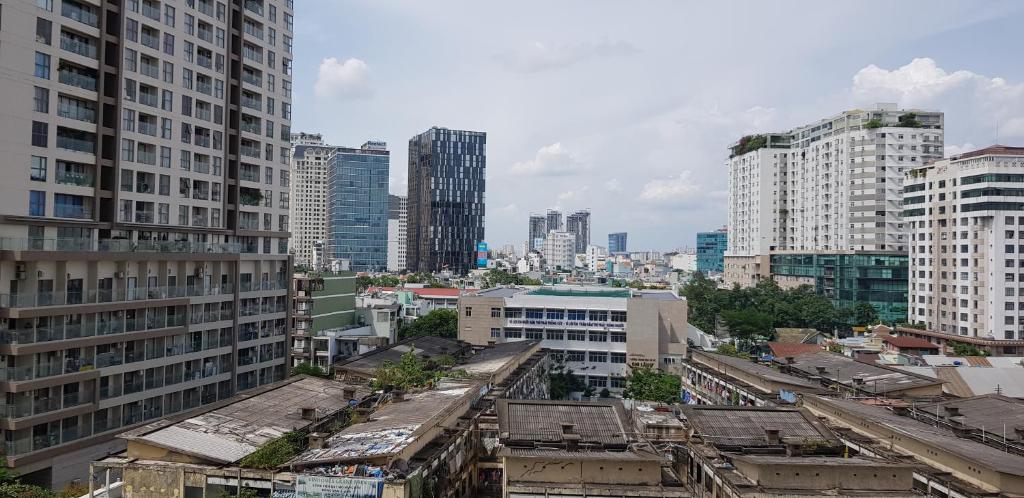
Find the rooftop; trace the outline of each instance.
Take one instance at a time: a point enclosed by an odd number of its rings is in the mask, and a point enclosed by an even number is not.
[[[414,351],[418,356],[435,357],[446,355],[455,356],[466,349],[466,345],[460,341],[433,336],[416,336],[407,338],[390,346],[373,350],[358,356],[350,357],[333,364],[336,370],[349,371],[365,375],[371,375],[386,361],[398,363],[403,355],[410,351]]]
[[[746,359],[715,353],[696,351],[692,352],[696,359],[702,356],[721,363],[740,371],[758,376],[772,382],[783,383],[799,386],[809,389],[817,390],[820,386],[799,377],[783,373],[769,366]]]
[[[1002,427],[1007,427],[1006,438],[1012,440],[1019,440],[1020,436],[1012,429],[1019,427],[1024,427],[1024,402],[1004,396],[995,394],[989,394],[969,398],[944,401],[927,404],[915,404],[914,409],[939,416],[947,416],[946,407],[954,407],[962,417],[958,419],[963,425],[980,429],[984,428],[988,432],[998,433],[1002,432]]]
[[[406,287],[402,288],[388,287],[368,287],[366,293],[381,292],[388,292],[407,291],[412,293],[419,297],[426,298],[456,298],[462,295],[476,291],[476,289],[440,288],[430,288],[426,287],[420,288],[412,288]]]
[[[1024,368],[1017,367],[919,366],[896,366],[901,370],[934,377],[945,382],[943,388],[945,392],[960,397],[969,397],[1000,392],[1004,395],[1014,398],[1024,398]]]
[[[807,411],[799,409],[756,407],[742,407],[701,405],[692,405],[681,408],[682,413],[695,435],[714,445],[751,447],[770,446],[767,440],[766,430],[778,430],[780,442],[795,441],[802,443],[835,443],[839,440],[830,430]]]
[[[539,287],[530,291],[529,295],[540,296],[579,297],[597,297],[620,298],[627,298],[631,297],[632,293],[629,289],[606,289],[583,287],[549,287]]]
[[[230,463],[240,460],[266,443],[290,431],[310,426],[312,421],[302,418],[301,408],[315,408],[317,417],[321,418],[348,407],[349,398],[344,395],[346,389],[353,389],[357,400],[370,391],[361,385],[357,388],[337,381],[310,377],[294,377],[266,389],[234,396],[230,403],[195,416],[179,420],[173,418],[163,419],[121,434],[120,438],[156,446],[216,463]]]
[[[997,144],[977,150],[966,152],[952,158],[954,160],[959,160],[988,155],[1020,156],[1024,156],[1024,147],[1019,147],[999,145]]]
[[[571,425],[571,433],[579,435],[579,445],[625,446],[627,442],[626,428],[623,421],[625,419],[621,402],[616,400],[584,402],[541,400],[515,400],[501,399],[497,404],[499,438],[504,441],[544,443],[562,443],[565,439],[564,425]]]
[[[824,351],[793,356],[793,363],[788,366],[807,375],[823,377],[852,388],[856,377],[864,382],[856,387],[858,389],[876,394],[902,391],[908,389],[941,384],[941,380],[889,367],[861,362],[845,356]],[[777,362],[786,363],[786,359],[775,358]]]
[[[882,339],[883,343],[886,343],[900,349],[939,349],[939,345],[930,342],[924,339],[902,336],[888,336]]]
[[[800,354],[813,353],[818,351],[822,351],[822,347],[816,344],[791,343],[769,342],[768,345],[771,350],[774,357],[779,358],[783,358],[791,356],[795,356]]]
[[[855,401],[835,398],[828,398],[817,396],[815,401],[883,426],[888,430],[936,446],[961,457],[999,472],[1024,477],[1024,457],[1005,452],[974,440],[958,437],[949,429],[938,427],[896,414],[884,407],[863,404]]]

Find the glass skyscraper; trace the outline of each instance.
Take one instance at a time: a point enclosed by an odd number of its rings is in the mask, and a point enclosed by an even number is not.
[[[608,248],[609,254],[625,253],[628,252],[627,245],[627,233],[622,232],[620,233],[612,233],[608,235]]]
[[[430,272],[448,270],[461,276],[476,267],[476,244],[484,240],[486,145],[486,133],[434,127],[410,139],[408,158],[408,217],[407,266],[411,271]]]
[[[328,162],[328,253],[331,258],[349,260],[351,271],[384,271],[387,267],[387,232],[389,201],[388,181],[389,177],[389,153],[384,142],[368,142],[359,149],[337,148]]]
[[[908,308],[908,256],[904,254],[858,252],[854,253],[831,253],[823,254],[789,253],[771,255],[771,274],[775,277],[803,278],[808,285],[812,285],[817,293],[826,297],[839,309],[853,308],[858,302],[866,302],[875,307],[882,321],[906,321]]]

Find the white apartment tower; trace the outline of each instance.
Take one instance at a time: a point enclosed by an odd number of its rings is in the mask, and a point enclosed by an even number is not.
[[[396,272],[406,269],[407,231],[407,196],[389,195],[389,202],[387,236],[387,267],[388,271]]]
[[[5,405],[0,430],[5,446],[4,463],[28,481],[58,488],[72,479],[86,479],[89,462],[119,448],[113,435],[167,415],[192,410],[286,376],[289,301],[289,158],[293,9],[292,0],[36,0],[3,1],[0,19],[0,115],[0,156],[5,157],[0,196],[0,376]]]
[[[775,252],[839,252],[860,251],[905,253],[908,247],[907,229],[901,217],[900,194],[904,172],[942,157],[944,124],[942,112],[897,109],[894,104],[877,104],[874,108],[852,110],[782,133],[748,136],[733,145],[726,165],[729,170],[729,236],[725,274],[726,282],[749,285],[768,275],[768,255]]]
[[[327,240],[328,222],[328,203],[327,199],[329,172],[328,162],[336,147],[325,144],[320,134],[292,133],[291,138],[292,154],[291,207],[292,233],[291,248],[297,265],[309,266],[326,264],[325,249]]]
[[[904,183],[904,218],[910,229],[910,258],[909,321],[924,324],[930,331],[971,338],[1005,341],[1006,346],[996,354],[1021,354],[1024,337],[1024,207],[1020,185],[1024,184],[1024,147],[993,146],[909,170]]]

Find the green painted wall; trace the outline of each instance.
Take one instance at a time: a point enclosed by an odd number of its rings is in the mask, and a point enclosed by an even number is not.
[[[327,329],[349,326],[356,323],[355,303],[356,277],[354,272],[342,272],[335,274],[325,274],[323,278],[324,282],[324,290],[315,292],[313,296],[313,314],[312,333]]]

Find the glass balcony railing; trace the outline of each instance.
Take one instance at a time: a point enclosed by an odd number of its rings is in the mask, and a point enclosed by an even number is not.
[[[241,251],[241,245],[237,243],[207,243],[184,241],[134,241],[123,239],[106,239],[102,240],[84,239],[15,238],[0,237],[0,251],[62,251],[85,252],[150,252],[173,253],[237,253]]]
[[[90,187],[94,185],[95,179],[93,173],[58,170],[55,173],[55,181],[59,184]]]

